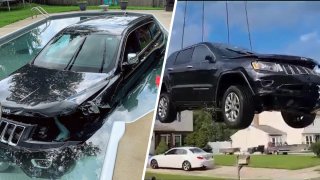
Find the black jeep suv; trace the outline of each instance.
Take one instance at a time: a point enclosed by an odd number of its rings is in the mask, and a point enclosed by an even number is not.
[[[103,16],[91,18],[65,28],[54,37],[31,62],[14,72],[8,77],[0,81],[0,172],[1,165],[9,161],[18,164],[29,176],[53,179],[59,178],[71,168],[60,167],[62,162],[69,167],[73,167],[74,156],[86,149],[90,151],[98,148],[91,146],[87,146],[85,142],[101,128],[108,116],[139,82],[147,72],[163,60],[167,36],[167,32],[152,15],[120,12],[122,13],[108,13]]]
[[[313,123],[316,113],[320,106],[319,95],[320,76],[313,70],[317,65],[315,61],[311,59],[302,57],[283,55],[261,54],[254,53],[247,50],[222,44],[212,43],[200,43],[183,49],[170,55],[167,60],[157,112],[157,118],[164,123],[169,123],[175,120],[178,112],[185,110],[191,110],[199,108],[204,108],[210,110],[214,120],[223,121],[230,127],[240,129],[248,127],[251,123],[255,113],[260,113],[263,111],[281,111],[284,121],[290,126],[296,128],[303,128]]]

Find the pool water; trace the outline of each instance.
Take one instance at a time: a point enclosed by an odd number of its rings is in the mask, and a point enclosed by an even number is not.
[[[158,88],[156,85],[156,76],[161,74],[163,60],[160,60],[156,65],[148,70],[141,79],[141,80],[122,101],[116,109],[107,117],[106,122],[87,142],[89,145],[98,149],[97,153],[87,154],[80,152],[80,155],[74,158],[75,162],[69,172],[63,175],[61,179],[69,180],[73,179],[86,180],[92,180],[99,179],[112,126],[114,121],[120,121],[131,122],[154,109]],[[70,18],[53,20],[47,25],[43,24],[37,27],[23,35],[7,43],[0,46],[0,79],[4,78],[33,59],[37,54],[52,37],[62,29],[67,26],[75,23],[86,17],[78,17],[74,18]],[[15,179],[34,179],[26,175],[19,166],[12,164],[10,168],[0,173],[0,180]],[[61,168],[69,168],[62,165]]]

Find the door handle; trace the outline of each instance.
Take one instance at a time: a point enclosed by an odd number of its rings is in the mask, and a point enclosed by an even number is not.
[[[173,68],[168,68],[168,71],[173,71]]]
[[[193,66],[189,65],[185,67],[189,68],[193,68]]]

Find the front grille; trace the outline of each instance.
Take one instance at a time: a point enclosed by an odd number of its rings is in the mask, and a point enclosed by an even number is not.
[[[291,75],[309,74],[315,74],[317,73],[312,70],[308,68],[302,66],[296,65],[284,64],[282,65],[281,65],[285,73]]]
[[[5,143],[12,146],[16,146],[18,143],[25,129],[25,127],[20,125],[17,125],[13,123],[3,120],[1,121],[0,122],[0,142]]]

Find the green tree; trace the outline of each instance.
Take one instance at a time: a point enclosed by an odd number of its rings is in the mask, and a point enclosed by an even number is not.
[[[166,143],[162,138],[161,140],[157,147],[155,151],[156,154],[163,154],[164,153],[169,149],[167,144]]]
[[[311,149],[313,153],[314,151],[314,154],[318,157],[320,157],[320,142],[316,142],[316,143],[311,144]]]
[[[230,140],[230,136],[236,131],[230,129],[223,123],[218,123],[213,121],[211,116],[210,114],[206,112],[201,110],[202,111],[194,111],[194,125],[194,130],[192,133],[188,134],[185,141],[187,146],[188,145],[203,148],[207,145],[208,142],[221,141],[226,141]]]

